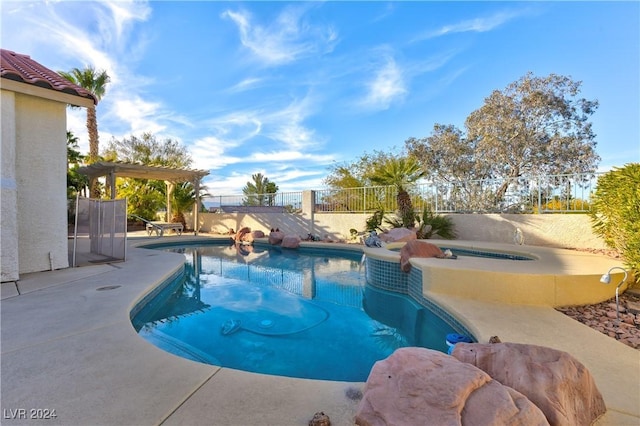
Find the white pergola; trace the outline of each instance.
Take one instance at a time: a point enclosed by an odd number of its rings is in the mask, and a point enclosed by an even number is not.
[[[123,177],[143,179],[160,180],[164,181],[167,186],[167,219],[171,218],[171,208],[170,197],[176,183],[185,182],[190,182],[194,185],[195,193],[199,194],[200,186],[199,188],[200,181],[203,177],[209,175],[209,171],[203,170],[196,170],[144,165],[128,163],[110,162],[97,162],[90,165],[79,168],[79,172],[87,176],[91,180],[101,177],[106,177],[111,191],[111,199],[116,199],[116,177]],[[194,203],[194,232],[197,236],[198,230],[198,203],[196,199]]]

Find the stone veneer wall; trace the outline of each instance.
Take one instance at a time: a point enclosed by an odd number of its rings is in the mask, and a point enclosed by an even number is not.
[[[607,248],[603,240],[593,233],[589,216],[584,214],[450,214],[459,240],[479,241],[505,243],[514,243],[514,236],[516,229],[520,229],[524,237],[524,244],[529,245],[562,248],[600,249]],[[305,237],[309,232],[322,237],[349,240],[351,228],[364,231],[366,219],[371,215],[365,214],[316,213],[311,214],[263,213],[250,214],[246,213],[200,213],[200,231],[205,232],[224,234],[232,228],[236,231],[243,227],[247,227],[267,233],[273,228],[278,228],[286,233],[296,234]]]

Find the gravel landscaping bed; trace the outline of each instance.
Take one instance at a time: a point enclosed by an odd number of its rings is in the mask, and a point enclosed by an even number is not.
[[[640,292],[636,291],[627,291],[619,296],[619,314],[620,318],[618,323],[615,297],[600,304],[557,308],[557,310],[590,327],[635,349],[640,350]]]

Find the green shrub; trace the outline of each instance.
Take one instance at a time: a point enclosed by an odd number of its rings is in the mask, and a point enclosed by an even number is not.
[[[640,283],[640,163],[630,163],[621,168],[616,168],[599,178],[592,203],[592,209],[590,214],[594,232],[603,238],[605,242],[609,247],[619,251],[624,259],[625,266],[634,274],[636,284]]]
[[[384,210],[376,210],[373,215],[366,220],[366,227],[365,231],[369,232],[376,231],[382,231],[382,223],[385,215]]]
[[[430,238],[435,234],[444,239],[452,239],[457,238],[454,229],[454,225],[452,221],[449,217],[440,215],[435,215],[430,209],[425,207],[421,216],[418,216],[418,222],[417,237],[420,239],[426,239]]]

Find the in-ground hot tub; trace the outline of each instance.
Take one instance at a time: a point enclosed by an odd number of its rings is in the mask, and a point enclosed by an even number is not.
[[[489,254],[488,258],[460,255],[457,259],[411,258],[412,270],[408,273],[401,272],[399,248],[403,244],[391,244],[384,248],[365,248],[368,283],[395,291],[416,292],[428,299],[429,293],[439,293],[487,302],[549,306],[554,307],[598,303],[611,298],[615,292],[615,286],[601,284],[600,277],[612,267],[622,265],[619,260],[589,253],[562,249],[469,241],[427,240],[441,247],[473,251]],[[612,277],[612,282],[620,283],[623,277],[621,272]]]

